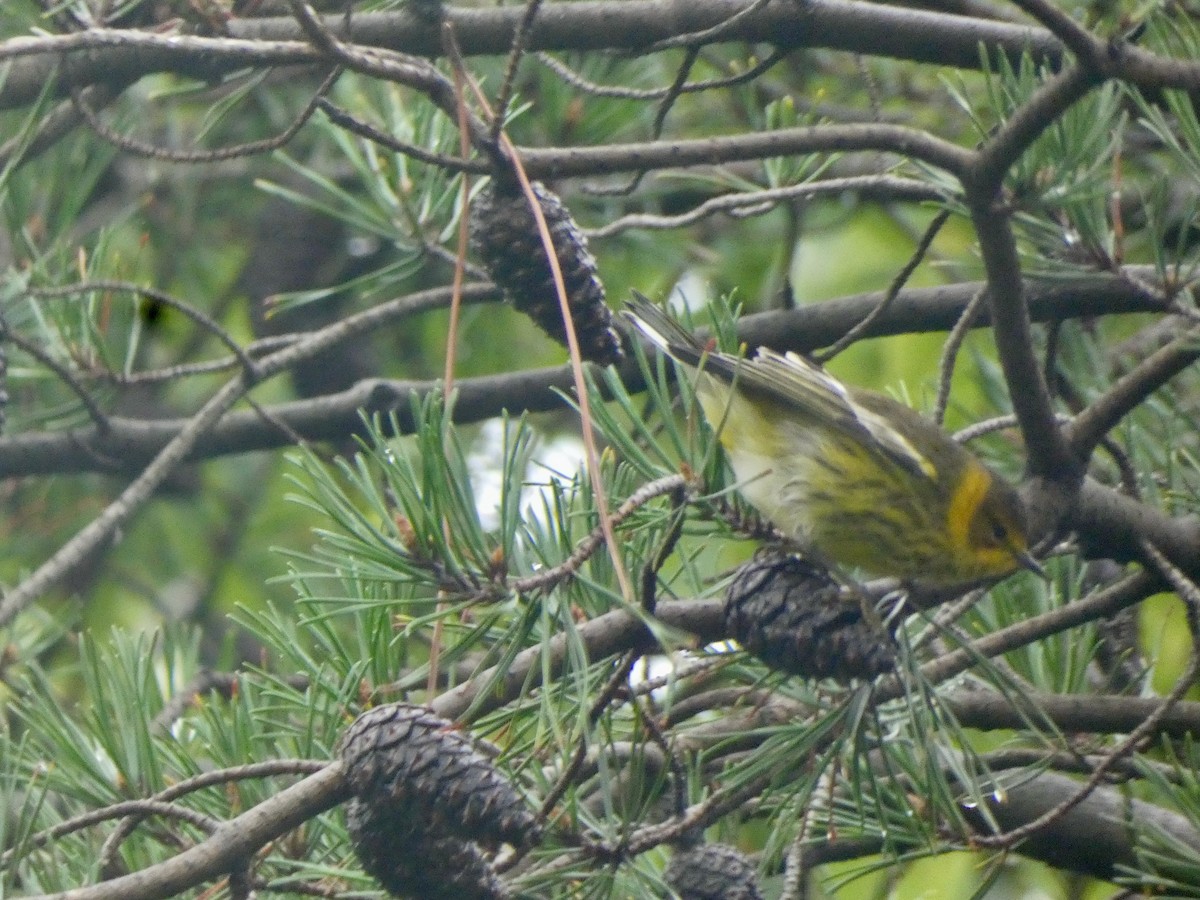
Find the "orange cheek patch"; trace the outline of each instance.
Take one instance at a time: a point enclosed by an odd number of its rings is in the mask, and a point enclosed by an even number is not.
[[[970,546],[970,537],[971,527],[978,510],[992,484],[992,478],[989,472],[980,465],[968,464],[951,494],[947,515],[947,529],[957,550],[963,554],[973,552]]]

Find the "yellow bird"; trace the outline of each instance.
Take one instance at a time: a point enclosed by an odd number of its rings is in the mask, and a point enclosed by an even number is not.
[[[905,405],[879,393],[847,386],[795,352],[783,354],[761,347],[749,359],[709,349],[643,296],[635,295],[626,313],[639,330],[684,368],[709,423],[717,431],[744,496],[764,516],[821,562],[874,575],[945,585],[1001,576],[1023,567],[1044,577],[1044,570],[1030,552],[1024,506],[1015,489],[942,430]]]

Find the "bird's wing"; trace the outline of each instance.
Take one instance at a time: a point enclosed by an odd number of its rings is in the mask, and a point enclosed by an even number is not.
[[[841,431],[918,476],[936,478],[936,470],[931,462],[883,416],[855,402],[843,384],[803,357],[794,353],[780,354],[763,346],[749,359],[706,348],[697,337],[685,330],[669,314],[635,291],[634,296],[628,303],[626,313],[642,333],[674,359],[730,383],[751,396],[757,396],[796,411],[797,416]]]
[[[743,390],[770,398],[787,407],[797,408],[805,415],[846,433],[849,437],[877,450],[889,459],[918,476],[936,479],[938,473],[932,462],[885,417],[856,402],[845,385],[805,358],[793,352],[782,354],[761,346],[753,358],[743,361],[738,371],[739,385]]]
[[[697,367],[705,354],[705,347],[696,336],[687,331],[663,309],[655,305],[643,295],[635,291],[626,305],[625,314],[638,329],[664,352],[676,360]]]

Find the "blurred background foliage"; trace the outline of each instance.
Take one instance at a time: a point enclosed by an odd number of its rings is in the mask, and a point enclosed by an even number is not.
[[[380,423],[303,451],[245,453],[182,466],[120,533],[8,629],[3,677],[11,752],[0,765],[12,826],[48,821],[25,784],[31,759],[53,760],[37,775],[58,815],[154,791],[191,772],[273,758],[329,759],[352,705],[422,689],[433,620],[446,623],[445,667],[497,661],[619,605],[606,556],[593,556],[583,577],[535,602],[440,608],[429,569],[406,564],[396,504],[435,557],[479,573],[497,547],[513,573],[557,564],[595,523],[573,410],[560,411],[443,429],[436,408],[422,410],[425,434],[394,439]],[[29,290],[116,279],[153,287],[203,310],[238,344],[321,326],[393,298],[450,282],[459,228],[461,176],[353,136],[319,112],[281,150],[198,165],[137,156],[83,126],[0,174],[0,304],[5,326],[75,373],[106,414],[146,419],[187,417],[228,377],[229,371],[181,376],[170,369],[228,354],[220,339],[168,304],[110,287],[40,298]],[[1174,91],[1148,99],[1116,83],[1097,90],[1062,117],[1008,176],[1027,272],[1058,280],[1132,263],[1189,274],[1197,262],[1194,175],[1200,137],[1190,96]],[[753,313],[885,289],[907,263],[940,207],[845,192],[668,229],[631,228],[590,241],[613,307],[635,289],[657,298],[675,293],[694,311],[723,296]],[[1030,62],[979,73],[820,50],[797,50],[742,85],[680,96],[663,114],[669,139],[843,122],[904,122],[970,147],[1030,97],[1048,76]],[[718,44],[633,57],[574,52],[523,61],[506,130],[521,147],[598,146],[656,135],[657,101],[589,94],[556,69],[624,91],[662,90],[688,61],[693,82],[748,72],[771,48]],[[316,74],[250,68],[209,82],[169,73],[142,78],[99,112],[110,130],[175,151],[236,145],[283,133],[318,88]],[[822,154],[646,176],[601,175],[553,183],[585,231],[634,213],[676,215],[717,194],[858,173],[897,173],[939,185],[941,175],[890,154]],[[1123,890],[1012,857],[954,852],[896,865],[890,854],[827,866],[819,894],[845,898],[1107,898]],[[0,585],[16,585],[118,494],[139,461],[116,460],[115,475],[65,470],[0,482]],[[437,310],[404,319],[254,389],[253,401],[266,407],[345,389],[364,378],[434,381],[444,373],[448,313]],[[1117,435],[1147,498],[1175,513],[1196,511],[1196,374],[1190,371],[1132,414]],[[545,748],[569,758],[602,670],[581,664],[550,691],[478,723],[534,793],[547,789]],[[462,378],[563,364],[567,353],[512,308],[487,303],[462,309],[455,376]],[[829,363],[839,377],[933,410],[944,333],[861,340]],[[455,125],[412,90],[348,72],[328,92],[331,103],[428,152],[458,153]],[[6,435],[59,432],[88,423],[88,410],[40,358],[8,344]],[[1150,324],[1149,315],[1064,322],[1055,332],[1059,364],[1082,403],[1106,389],[1115,370],[1112,348]],[[720,596],[720,576],[754,551],[707,514],[690,521],[664,584],[675,596]],[[988,332],[969,335],[955,370],[947,423],[953,429],[1011,411]],[[370,890],[374,883],[355,869],[339,819],[318,819],[274,870],[278,880],[335,878],[340,891]],[[645,401],[625,395],[597,413],[608,446],[605,479],[618,503],[653,471],[628,461],[669,426],[659,419],[638,434]],[[1163,694],[1184,669],[1190,646],[1181,605],[1166,594],[1142,605],[1138,628],[1149,688]],[[1095,637],[1075,632],[1008,656],[1005,663],[1046,691],[1086,691]],[[1056,563],[1050,586],[1006,585],[968,621],[981,634],[1081,595],[1082,566],[1070,556]],[[75,887],[101,847],[92,833],[37,850],[2,882],[14,894]],[[954,284],[983,277],[969,221],[957,214],[938,233],[907,286]],[[1169,7],[1125,10],[1094,5],[1081,12],[1094,24],[1147,22],[1146,44],[1194,60],[1200,48],[1188,17]],[[10,0],[0,6],[0,40],[86,22],[96,4]],[[786,787],[757,818],[721,826],[721,838],[777,859],[787,845],[773,830],[815,785]],[[615,873],[578,867],[591,896],[662,896],[660,850]],[[250,672],[229,697],[203,697],[165,740],[154,719],[200,670]],[[105,6],[116,27],[172,28],[196,17],[193,3],[132,0]],[[692,420],[653,464],[660,476],[683,460],[722,481],[720,463]],[[738,674],[829,712],[854,692],[784,680],[751,662]],[[671,509],[649,506],[627,528],[631,570],[670,526]],[[49,89],[37,103],[0,112],[0,132],[18,147],[58,101]],[[979,451],[1014,480],[1022,471],[1021,448],[1003,431],[978,442]],[[644,814],[640,808],[607,819],[572,796],[572,812],[602,834]],[[129,841],[121,865],[131,871],[171,855],[166,846]],[[503,80],[503,59],[472,57],[469,70],[489,93]],[[278,788],[270,779],[239,784],[234,807],[242,810]],[[1002,735],[962,730],[947,742],[983,754]],[[438,546],[441,514],[418,521],[422,507],[458,517],[454,547]],[[769,736],[792,752],[816,752],[805,736],[784,729]],[[1139,793],[1177,804],[1176,785],[1142,786]],[[613,741],[636,727],[621,720],[604,722]],[[228,797],[197,795],[219,817]],[[397,9],[394,2],[356,5],[356,11]],[[1096,467],[1115,483],[1117,470],[1102,457]],[[920,756],[913,731],[897,742]],[[700,762],[689,773],[696,794],[703,780]],[[1129,187],[1114,215],[1113,186]]]

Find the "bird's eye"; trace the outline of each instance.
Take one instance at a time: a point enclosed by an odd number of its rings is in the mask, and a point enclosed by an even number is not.
[[[1006,528],[1001,522],[996,522],[992,524],[991,536],[997,545],[1003,544],[1007,541],[1008,533]]]

